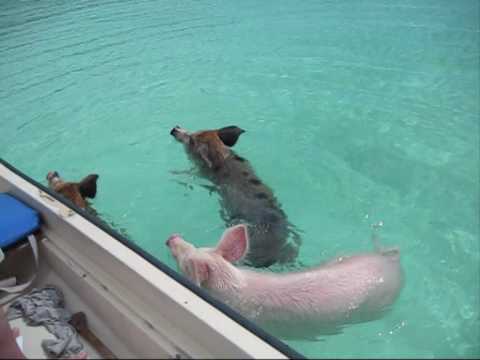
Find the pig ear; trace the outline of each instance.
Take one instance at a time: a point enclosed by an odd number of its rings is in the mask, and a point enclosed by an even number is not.
[[[247,226],[240,224],[229,228],[225,231],[215,251],[228,261],[231,262],[236,262],[242,258],[248,251],[249,238],[248,237]]]
[[[246,131],[236,126],[228,126],[218,130],[218,135],[221,140],[225,145],[229,147],[233,147],[242,133]]]
[[[201,286],[204,281],[208,280],[210,269],[209,271],[209,266],[207,262],[201,259],[191,258],[187,260],[186,272],[190,279],[194,281],[197,286]]]
[[[90,174],[80,181],[79,185],[79,190],[82,196],[85,197],[93,198],[96,196],[97,186],[97,180],[99,176],[96,174]]]

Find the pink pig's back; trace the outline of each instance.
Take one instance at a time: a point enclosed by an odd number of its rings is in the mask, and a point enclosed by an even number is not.
[[[372,319],[376,318],[394,302],[403,285],[402,271],[397,249],[386,253],[372,253],[341,258],[307,271],[285,274],[260,273],[248,271],[244,271],[246,283],[241,292],[238,306],[244,314],[268,328],[288,327],[287,332],[294,331],[296,325],[305,330],[310,331],[312,327],[318,329],[334,327],[347,323]]]

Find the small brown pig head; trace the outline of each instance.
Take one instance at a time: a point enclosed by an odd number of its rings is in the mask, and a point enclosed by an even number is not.
[[[65,182],[59,175],[57,171],[52,171],[47,174],[48,185],[51,189],[65,197],[82,209],[86,209],[88,204],[86,200],[88,198],[92,198],[96,197],[98,174],[91,174],[82,179],[80,182]]]
[[[241,134],[246,131],[236,126],[229,126],[213,130],[204,130],[191,133],[184,129],[176,125],[171,131],[170,134],[178,141],[184,144],[187,152],[201,162],[205,166],[213,170],[219,169],[222,165],[224,161],[231,153],[229,148],[234,146]]]

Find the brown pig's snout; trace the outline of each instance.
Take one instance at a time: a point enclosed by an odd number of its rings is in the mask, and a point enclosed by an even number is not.
[[[46,176],[47,180],[53,179],[51,178],[59,177],[59,175],[57,171],[50,171],[49,173],[48,171],[47,178]]]
[[[178,125],[173,128],[172,129],[170,132],[170,135],[174,136],[178,131],[179,127],[180,128]]]

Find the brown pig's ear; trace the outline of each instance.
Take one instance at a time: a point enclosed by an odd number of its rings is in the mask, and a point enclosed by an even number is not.
[[[217,131],[219,137],[224,144],[229,147],[233,147],[236,143],[237,142],[240,135],[246,131],[236,126],[228,126],[220,129]]]
[[[97,186],[97,180],[99,176],[96,174],[91,174],[82,179],[79,185],[79,190],[81,194],[84,198],[88,197],[89,198],[93,198],[96,196]]]

